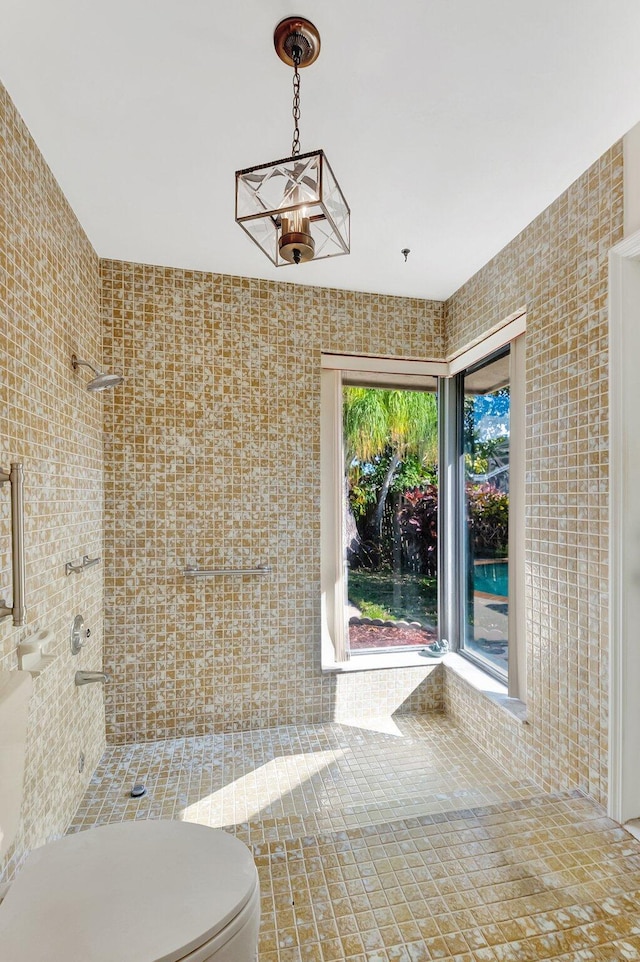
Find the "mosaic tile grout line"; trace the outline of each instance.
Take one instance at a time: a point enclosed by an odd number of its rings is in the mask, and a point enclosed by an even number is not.
[[[444,716],[403,715],[393,719],[395,734],[335,724],[283,728],[108,749],[69,831],[83,831],[100,821],[142,817],[177,817],[220,826],[223,809],[214,807],[217,796],[236,793],[235,803],[249,818],[221,826],[251,846],[263,888],[259,962],[510,962],[543,959],[571,962],[640,960],[640,843],[606,817],[602,808],[577,789],[545,793],[533,783],[509,782],[502,768],[482,753]],[[471,794],[482,784],[498,788],[502,798],[459,807],[455,790],[441,796],[442,811],[417,811],[407,818],[394,813],[394,788],[425,768],[441,784],[451,780]],[[123,800],[133,771],[137,777],[155,777],[156,810]],[[265,815],[278,803],[278,793],[298,790],[301,812]],[[377,806],[375,799],[381,781],[389,790],[387,807]],[[343,807],[322,808],[336,788]],[[249,789],[245,779],[257,770],[266,776]]]

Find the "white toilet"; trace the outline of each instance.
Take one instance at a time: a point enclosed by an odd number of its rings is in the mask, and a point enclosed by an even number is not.
[[[110,824],[69,836],[33,851],[0,905],[0,959],[4,962],[172,962],[256,962],[261,899],[257,873],[249,848],[228,833],[196,824],[163,820],[142,820]],[[22,787],[27,709],[31,679],[27,672],[0,673],[0,854],[8,849],[16,830]]]

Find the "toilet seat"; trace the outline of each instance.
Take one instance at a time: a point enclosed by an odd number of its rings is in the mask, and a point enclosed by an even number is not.
[[[247,846],[226,832],[191,823],[149,820],[115,823],[73,835],[33,851],[0,907],[0,942],[3,962],[70,962],[81,959],[85,962],[193,962],[207,958],[253,918],[256,932],[259,909],[259,888],[256,868]]]

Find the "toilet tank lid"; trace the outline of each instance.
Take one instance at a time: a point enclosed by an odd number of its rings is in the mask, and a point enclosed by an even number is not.
[[[250,899],[258,883],[254,861],[247,847],[228,833],[197,824],[163,820],[114,823],[67,837],[33,851],[0,908],[0,940],[7,959],[23,962],[40,957],[43,944],[47,949],[47,960],[88,959],[99,962],[176,962],[217,935],[241,910]]]

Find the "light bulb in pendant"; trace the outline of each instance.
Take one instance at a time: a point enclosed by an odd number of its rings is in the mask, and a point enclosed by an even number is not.
[[[315,242],[310,232],[310,220],[308,216],[306,206],[298,210],[290,212],[281,216],[281,235],[279,241],[279,251],[282,258],[288,262],[297,264],[312,260],[315,252]]]

